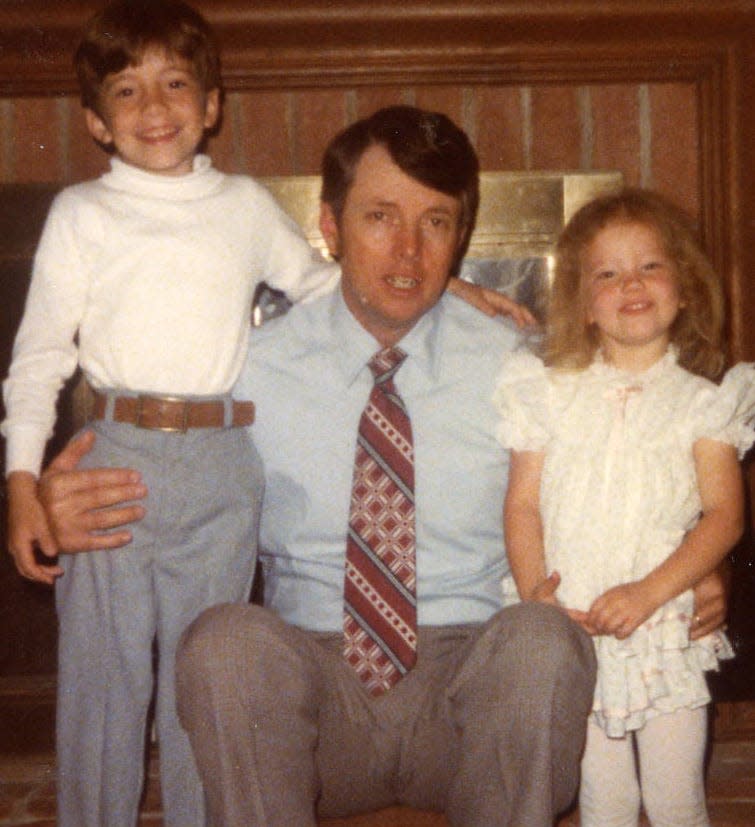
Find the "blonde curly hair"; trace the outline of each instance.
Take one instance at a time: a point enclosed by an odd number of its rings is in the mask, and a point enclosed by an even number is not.
[[[617,193],[596,198],[576,212],[562,232],[557,244],[554,279],[548,304],[543,351],[544,363],[556,368],[578,370],[586,368],[593,360],[599,345],[599,330],[588,322],[581,261],[584,250],[606,226],[616,223],[639,223],[657,232],[667,253],[676,266],[682,306],[670,330],[670,341],[678,349],[680,365],[691,372],[714,380],[720,377],[725,361],[723,349],[724,297],[720,279],[697,241],[695,231],[689,217],[675,205],[655,192],[636,188],[626,188]]]

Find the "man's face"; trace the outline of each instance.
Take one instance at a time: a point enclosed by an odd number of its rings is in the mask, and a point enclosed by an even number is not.
[[[321,216],[321,230],[331,253],[339,258],[342,269],[342,292],[347,305],[354,316],[383,346],[393,345],[403,337],[423,314],[435,304],[444,290],[462,238],[461,207],[459,199],[430,188],[407,175],[395,164],[387,150],[379,145],[372,145],[364,153],[357,166],[353,183],[347,194],[341,219],[338,223],[329,205],[323,204]]]

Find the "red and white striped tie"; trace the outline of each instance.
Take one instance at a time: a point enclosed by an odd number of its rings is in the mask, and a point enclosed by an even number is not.
[[[347,544],[344,595],[344,655],[372,695],[378,695],[390,689],[416,662],[416,578],[413,444],[410,419],[392,380],[406,355],[400,348],[387,348],[378,352],[368,363],[376,380],[360,422],[357,441]]]

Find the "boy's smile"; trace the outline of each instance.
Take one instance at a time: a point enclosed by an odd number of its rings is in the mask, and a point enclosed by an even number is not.
[[[164,175],[182,175],[192,171],[194,157],[206,130],[215,125],[219,112],[219,91],[214,89],[207,92],[201,86],[189,61],[158,47],[148,47],[139,63],[107,76],[103,83],[97,113],[89,109],[85,110],[87,126],[93,137],[101,143],[114,145],[117,155],[125,162],[144,170]]]

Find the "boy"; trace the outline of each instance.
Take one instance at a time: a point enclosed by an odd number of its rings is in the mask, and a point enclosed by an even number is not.
[[[243,427],[253,422],[253,403],[232,401],[230,392],[246,353],[252,294],[262,279],[296,299],[326,291],[336,281],[338,270],[318,257],[267,192],[247,176],[222,175],[198,149],[220,114],[220,77],[217,51],[207,21],[180,0],[117,0],[89,22],[75,57],[87,127],[94,139],[114,152],[110,171],[97,180],[69,187],[54,200],[36,256],[31,287],[5,387],[10,550],[22,575],[49,583],[55,581],[60,633],[57,749],[58,771],[58,824],[62,827],[134,827],[142,784],[146,718],[152,690],[153,640],[158,651],[156,719],[160,745],[161,781],[166,826],[188,827],[204,825],[203,796],[187,740],[175,717],[173,663],[178,635],[208,605],[247,598],[255,559],[258,512],[263,485],[260,463]],[[128,464],[139,469],[150,492],[149,516],[127,549],[99,555],[69,555],[54,567],[36,562],[34,546],[51,555],[56,552],[35,489],[45,443],[53,427],[56,393],[78,363],[95,394],[96,466]]]

